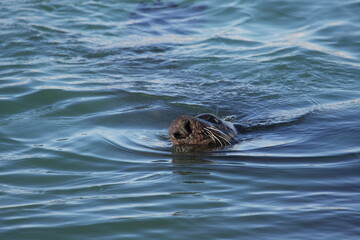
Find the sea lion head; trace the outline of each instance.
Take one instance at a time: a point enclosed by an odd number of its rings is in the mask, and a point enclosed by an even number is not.
[[[206,114],[201,114],[194,117],[186,115],[181,116],[175,119],[172,123],[169,128],[169,133],[171,141],[174,145],[194,145],[214,147],[219,147],[231,144],[234,140],[234,138],[237,134],[237,130],[232,123],[222,120],[215,116],[211,114],[205,113]]]

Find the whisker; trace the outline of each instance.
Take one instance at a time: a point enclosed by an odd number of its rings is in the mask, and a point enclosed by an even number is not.
[[[222,147],[222,141],[221,143],[220,139],[217,138],[213,132],[206,128],[204,128],[208,133],[211,138],[214,142],[214,143],[219,142],[219,143]]]
[[[219,139],[219,137],[220,136],[215,135],[215,133],[210,130],[212,128],[208,129],[210,128],[205,128],[219,143],[221,146],[224,146],[223,142],[220,140],[221,139],[224,139],[220,137],[221,138]]]
[[[227,142],[227,145],[230,145],[230,142],[222,136],[218,135],[218,137],[225,141],[226,144]]]
[[[226,142],[229,146],[230,144],[231,137],[230,137],[219,130],[215,128],[211,127],[207,127],[208,130],[212,130],[212,134],[216,135],[214,134],[216,133],[217,135],[216,136],[221,139],[225,141],[225,144]]]
[[[209,136],[211,138],[214,143],[216,143],[216,139],[214,139],[214,137],[213,133],[209,130],[205,128],[203,129],[207,132],[207,136]]]
[[[213,142],[217,142],[216,141],[213,137],[213,135],[211,131],[205,128],[203,129],[207,132],[204,132],[205,135],[209,137],[210,137]]]

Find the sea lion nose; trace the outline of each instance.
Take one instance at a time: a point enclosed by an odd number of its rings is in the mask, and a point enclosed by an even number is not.
[[[180,132],[174,132],[173,135],[174,138],[177,139],[183,139],[187,137],[188,136]]]
[[[173,138],[178,139],[184,139],[191,135],[192,131],[191,121],[189,121],[189,119],[180,118],[172,124],[172,126],[170,130],[170,134]]]

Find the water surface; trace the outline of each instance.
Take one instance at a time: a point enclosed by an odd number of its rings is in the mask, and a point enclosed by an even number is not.
[[[0,3],[0,194],[0,239],[293,239],[359,239],[360,233],[360,80],[360,2],[356,0],[336,1],[259,1],[236,0],[222,1],[175,0],[171,1],[91,1],[17,0]],[[239,144],[211,151],[180,152],[172,147],[167,134],[167,128],[173,119],[182,114],[195,114],[209,112],[255,128],[239,137]]]

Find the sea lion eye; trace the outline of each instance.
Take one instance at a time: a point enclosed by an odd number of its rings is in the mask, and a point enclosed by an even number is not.
[[[203,119],[209,122],[215,123],[215,124],[219,123],[219,119],[216,117],[214,115],[205,113],[206,114],[201,114],[195,117],[198,118]]]

